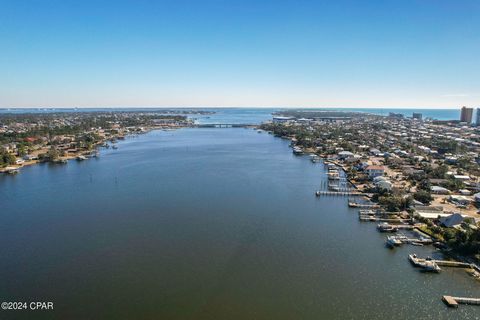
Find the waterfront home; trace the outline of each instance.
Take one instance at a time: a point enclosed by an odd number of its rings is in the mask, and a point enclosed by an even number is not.
[[[385,171],[384,167],[383,166],[375,165],[370,165],[365,168],[365,171],[368,176],[371,180],[376,177],[383,176]]]
[[[471,199],[461,195],[450,195],[449,200],[451,202],[457,205],[462,206],[467,206],[470,204],[471,200]]]
[[[480,193],[476,193],[473,197],[475,202],[478,204],[480,204]]]
[[[439,220],[441,225],[445,227],[450,228],[458,226],[462,224],[464,220],[463,216],[459,213],[454,213],[449,216],[440,218]]]
[[[413,208],[415,214],[423,218],[428,219],[436,219],[439,217],[443,217],[448,216],[451,214],[449,213],[445,213],[442,206],[433,206],[415,205]]]
[[[23,160],[27,161],[38,160],[38,156],[29,154],[27,156],[26,154],[23,158]]]
[[[445,195],[450,194],[450,190],[447,189],[443,187],[439,186],[431,186],[431,192],[435,194],[441,194]]]
[[[454,179],[458,180],[463,182],[471,180],[469,179],[471,178],[467,175],[453,175]]]
[[[351,152],[347,151],[342,151],[338,153],[338,158],[342,160],[349,158],[353,158],[354,156],[355,155]]]

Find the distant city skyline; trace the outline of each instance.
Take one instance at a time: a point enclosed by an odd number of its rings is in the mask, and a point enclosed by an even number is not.
[[[271,1],[149,1],[145,0],[133,1],[0,1],[0,51],[0,104],[0,108],[31,107],[186,107],[365,108],[458,109],[463,106],[475,108],[480,106],[480,2],[474,0],[458,1],[374,1],[362,2],[347,0],[325,2]]]

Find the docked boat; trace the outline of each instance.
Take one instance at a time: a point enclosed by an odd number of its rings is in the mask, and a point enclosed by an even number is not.
[[[330,185],[329,184],[328,189],[332,191],[339,192],[340,190],[339,186],[335,185]]]
[[[398,228],[396,226],[388,224],[389,223],[384,222],[377,225],[377,229],[381,232],[397,232],[398,230]]]
[[[67,164],[68,161],[65,159],[58,159],[51,161],[55,164]]]
[[[332,170],[327,173],[329,181],[330,180],[339,180],[340,178],[339,172],[335,170]]]
[[[295,146],[293,148],[293,153],[297,155],[303,154],[303,149],[301,147]]]
[[[388,236],[386,241],[386,245],[390,247],[393,247],[402,245],[402,241],[398,238],[394,236]]]
[[[316,191],[315,194],[318,198],[321,194],[321,192],[320,191]]]
[[[351,207],[358,207],[358,203],[353,201],[348,201],[348,206]]]
[[[87,157],[83,156],[84,155],[80,155],[76,157],[76,160],[80,161],[87,160]]]
[[[7,174],[11,174],[12,175],[17,174],[19,173],[19,169],[14,167],[13,168],[11,167],[9,168],[7,168],[3,171]]]
[[[437,273],[441,271],[441,269],[435,261],[429,257],[425,259],[418,258],[416,254],[410,254],[408,257],[409,261],[416,267],[420,267],[423,271],[428,272],[437,272]]]
[[[366,216],[375,216],[376,214],[377,213],[373,210],[359,210],[359,215]]]
[[[410,242],[411,245],[418,246],[423,246],[423,244],[419,242]]]

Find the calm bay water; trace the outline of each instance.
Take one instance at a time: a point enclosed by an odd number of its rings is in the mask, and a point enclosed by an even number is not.
[[[272,116],[272,112],[283,110],[279,108],[200,108],[197,110],[205,110],[214,111],[216,114],[208,115],[191,115],[192,118],[197,118],[199,123],[245,123],[249,124],[252,123],[256,124],[267,120],[271,120]],[[318,110],[363,112],[386,116],[391,112],[402,114],[406,117],[411,117],[413,112],[421,112],[424,118],[428,117],[439,120],[459,120],[460,114],[460,108],[455,109],[407,108],[310,108],[305,110],[313,111]],[[105,112],[112,111],[136,111],[140,110],[149,111],[162,111],[162,108],[80,108],[76,109],[72,108],[12,108],[10,109],[0,109],[0,114],[11,113],[27,113],[31,112],[36,113],[69,112],[75,111],[76,112],[101,111]],[[171,110],[175,110],[175,108],[167,108]]]
[[[337,197],[315,198],[314,192],[325,178],[322,164],[313,164],[305,157],[294,157],[286,141],[253,130],[231,129],[183,129],[176,131],[155,131],[120,142],[118,150],[102,150],[100,158],[81,162],[71,161],[66,165],[40,165],[23,168],[17,176],[0,176],[0,254],[0,297],[2,301],[54,301],[54,312],[0,312],[0,319],[479,319],[480,309],[474,306],[461,306],[456,310],[449,309],[440,301],[443,294],[480,297],[480,285],[463,271],[445,268],[441,274],[423,274],[407,262],[407,254],[414,252],[422,256],[431,255],[434,248],[405,246],[394,250],[384,248],[384,234],[376,233],[374,223],[360,223],[355,210],[347,208],[345,198]]]

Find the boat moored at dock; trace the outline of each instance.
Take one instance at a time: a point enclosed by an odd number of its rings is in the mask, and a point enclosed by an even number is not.
[[[441,269],[436,262],[436,261],[428,257],[426,259],[418,258],[416,254],[409,254],[408,258],[411,263],[416,267],[420,267],[423,271],[430,272],[435,272],[437,273],[441,271]]]
[[[402,245],[403,243],[398,237],[394,236],[388,236],[386,241],[386,245],[391,248]]]
[[[301,147],[295,146],[294,146],[292,151],[294,151],[292,152],[296,155],[300,155],[303,154],[303,149]]]
[[[377,229],[381,232],[397,232],[398,230],[399,229],[395,226],[387,223],[388,222],[384,222],[377,225]]]

